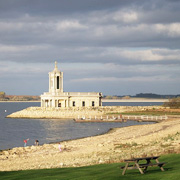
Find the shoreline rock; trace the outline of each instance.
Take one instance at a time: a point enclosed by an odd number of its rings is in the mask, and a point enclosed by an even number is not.
[[[78,116],[82,117],[83,116],[101,116],[110,113],[120,113],[130,111],[136,111],[153,110],[158,109],[156,110],[163,109],[168,109],[167,107],[157,106],[103,106],[99,107],[91,107],[83,108],[85,107],[79,108],[54,108],[30,107],[17,112],[15,112],[7,116],[7,118],[23,118],[44,119],[48,118],[59,119],[74,119],[78,117]]]

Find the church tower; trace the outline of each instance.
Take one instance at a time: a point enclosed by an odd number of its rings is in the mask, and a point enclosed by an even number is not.
[[[84,108],[85,107],[95,107],[102,106],[102,93],[98,92],[64,92],[63,89],[63,72],[59,71],[57,66],[57,62],[55,60],[55,66],[53,71],[51,72],[49,72],[49,92],[44,92],[41,96],[41,107],[65,108],[74,107],[72,108],[80,107]]]
[[[53,95],[57,95],[61,93],[63,93],[63,72],[60,72],[57,67],[57,63],[55,60],[55,67],[53,71],[51,72],[49,72],[49,93],[51,93]]]

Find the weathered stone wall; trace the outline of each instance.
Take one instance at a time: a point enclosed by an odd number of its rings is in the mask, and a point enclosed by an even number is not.
[[[35,107],[31,107],[11,114],[10,115],[6,117],[15,118],[63,118],[77,118],[79,114],[79,116],[86,116],[90,114],[93,116],[96,115],[102,115],[102,112],[97,109],[93,109],[89,110],[88,108],[53,108],[47,108]]]
[[[110,113],[120,113],[130,111],[137,111],[155,109],[164,109],[164,107],[160,106],[101,106],[103,107],[99,107],[91,108],[93,107],[83,108],[52,108],[34,107],[30,107],[26,109],[13,113],[7,116],[9,118],[60,118],[64,119],[68,118],[75,118],[85,116],[99,116],[104,115]]]

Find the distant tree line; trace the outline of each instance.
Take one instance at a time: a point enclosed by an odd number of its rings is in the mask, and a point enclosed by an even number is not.
[[[127,95],[122,96],[116,95],[111,95],[113,96],[107,95],[103,96],[103,98],[108,99],[122,99],[137,98],[151,98],[164,99],[168,99],[180,97],[180,93],[179,95],[162,95],[150,93],[141,93],[137,94],[135,96]]]
[[[161,98],[166,99],[175,98],[179,96],[180,96],[180,94],[178,95],[162,95],[150,93],[142,93],[138,94],[135,94],[137,95],[133,97],[149,98]]]
[[[40,100],[40,96],[35,96],[21,95],[17,95],[19,96],[15,95],[6,95],[6,93],[4,92],[0,92],[0,101],[39,101]]]
[[[169,101],[164,103],[163,106],[172,108],[176,109],[180,108],[180,97],[175,98],[169,99]]]
[[[0,98],[4,98],[5,96],[5,92],[0,92]]]

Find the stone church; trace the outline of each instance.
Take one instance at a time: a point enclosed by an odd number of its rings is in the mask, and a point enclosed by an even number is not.
[[[53,71],[51,72],[49,72],[49,92],[45,92],[45,93],[41,95],[41,107],[64,107],[62,108],[69,107],[95,107],[102,106],[102,93],[98,92],[64,92],[63,89],[63,72],[59,71],[57,67],[57,62],[55,62],[55,67]]]

